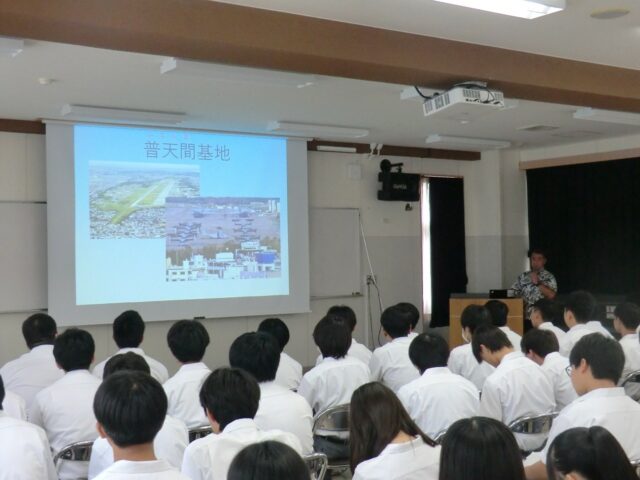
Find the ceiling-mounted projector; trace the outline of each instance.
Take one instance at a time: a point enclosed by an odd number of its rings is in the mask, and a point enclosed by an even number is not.
[[[503,93],[499,91],[490,89],[480,85],[471,84],[467,85],[459,85],[441,94],[433,96],[425,101],[423,105],[424,116],[429,117],[434,116],[434,118],[459,121],[464,123],[475,119],[505,106]]]

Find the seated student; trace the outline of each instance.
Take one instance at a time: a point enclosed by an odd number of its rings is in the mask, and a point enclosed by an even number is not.
[[[547,457],[547,473],[549,479],[570,480],[604,480],[608,479],[623,480],[637,480],[638,476],[621,446],[612,434],[604,428],[597,426],[593,426],[589,428],[572,428],[558,435],[550,446]]]
[[[94,480],[189,480],[165,460],[157,459],[154,450],[154,439],[165,423],[167,408],[167,398],[159,382],[146,373],[133,371],[120,371],[108,376],[97,391],[93,405],[99,435],[107,440],[112,449],[115,462],[98,475]]]
[[[577,394],[566,371],[569,364],[569,360],[558,353],[559,347],[556,336],[550,330],[533,329],[526,333],[523,337],[520,344],[522,352],[531,360],[540,365],[552,384],[554,389],[554,395],[557,411],[561,410],[577,398]]]
[[[357,322],[355,313],[349,306],[343,305],[336,305],[329,308],[326,315],[334,315],[344,320],[352,333],[352,341],[347,356],[356,358],[368,365],[371,359],[372,353],[365,345],[357,342],[353,335]],[[318,365],[322,360],[322,355],[321,354],[317,357],[315,365]]]
[[[143,350],[139,347],[142,342],[145,329],[145,325],[143,319],[137,311],[129,310],[119,315],[114,321],[112,327],[114,340],[119,349],[116,354],[122,354],[130,351],[142,356],[149,365],[151,369],[151,375],[158,380],[161,384],[167,381],[169,377],[167,368],[160,362],[146,355]],[[110,357],[95,366],[92,373],[102,380],[103,377],[103,369]]]
[[[411,417],[426,434],[433,438],[447,429],[451,424],[460,419],[477,415],[479,404],[479,393],[474,384],[460,376],[451,372],[446,366],[449,355],[449,350],[446,340],[437,335],[423,333],[416,337],[410,345],[409,354],[411,360],[421,373],[421,377],[402,387],[398,393],[398,397]]]
[[[437,480],[440,449],[411,419],[394,393],[380,382],[372,382],[362,386],[355,391],[351,400],[350,409],[350,462],[354,480],[384,480],[409,479]]]
[[[322,362],[304,375],[297,392],[306,399],[316,414],[330,407],[349,403],[353,391],[360,386],[370,381],[370,372],[368,366],[356,358],[346,356],[352,340],[349,328],[341,318],[331,315],[327,315],[321,319],[315,327],[313,333],[313,338],[323,357]]]
[[[561,349],[565,340],[566,332],[557,326],[553,320],[557,318],[558,306],[553,300],[543,298],[532,305],[531,310],[531,315],[530,320],[534,328],[551,331],[556,336],[558,343]]]
[[[450,427],[442,442],[439,476],[439,480],[524,480],[524,471],[521,454],[516,441],[511,431],[503,424],[494,419],[483,417],[476,417],[459,420]]]
[[[5,381],[5,388],[20,396],[26,403],[27,412],[29,411],[36,394],[62,377],[64,372],[57,367],[53,354],[53,343],[57,333],[57,327],[53,318],[43,313],[36,313],[27,318],[22,325],[22,333],[29,351],[16,359],[7,363],[0,369],[0,373]]]
[[[158,459],[166,460],[170,465],[179,470],[181,465],[184,452],[189,442],[188,431],[184,422],[167,415],[161,428],[153,442],[154,451]],[[105,366],[103,374],[104,381],[112,375],[120,371],[141,372],[150,375],[150,369],[143,357],[132,352],[112,356]],[[113,450],[106,438],[100,437],[94,441],[91,453],[88,478],[92,479],[115,462]]]
[[[615,307],[614,316],[614,328],[621,337],[619,341],[625,356],[625,362],[621,378],[621,382],[632,372],[640,370],[640,346],[639,337],[637,331],[640,324],[640,308],[636,305],[632,303],[623,303]],[[640,398],[640,386],[636,383],[629,383],[625,388],[628,395],[637,400]]]
[[[584,336],[596,332],[611,338],[611,334],[597,321],[590,321],[593,315],[596,304],[595,299],[589,292],[583,291],[575,291],[570,294],[565,301],[564,306],[564,319],[565,323],[569,329],[560,350],[561,355],[568,357],[574,345]]]
[[[35,425],[10,417],[4,412],[3,403],[5,399],[5,391],[2,376],[0,378],[0,479],[5,480],[57,480],[57,473],[53,463],[48,440],[44,431]]]
[[[485,362],[479,364],[473,354],[471,346],[471,338],[476,328],[483,325],[491,325],[491,319],[489,311],[485,307],[478,305],[469,305],[463,311],[461,317],[462,337],[466,344],[454,348],[450,353],[448,363],[448,367],[452,372],[461,376],[472,382],[478,390],[482,390],[485,380],[494,370],[492,366]]]
[[[309,469],[300,455],[290,447],[280,442],[274,441],[265,441],[244,447],[236,456],[229,467],[227,480],[309,480],[310,476]]]
[[[1,407],[8,416],[21,420],[27,421],[27,415],[26,402],[18,395],[5,389],[5,395],[4,400],[1,405]]]
[[[579,340],[572,350],[569,358],[571,379],[579,398],[563,409],[553,422],[545,448],[540,456],[540,460],[526,468],[527,479],[547,479],[545,465],[549,446],[558,435],[572,427],[590,427],[596,425],[601,426],[609,430],[623,447],[629,459],[634,460],[640,459],[640,437],[637,432],[637,427],[640,423],[640,405],[626,395],[624,389],[617,386],[624,364],[624,356],[621,346],[613,339],[594,333],[586,336]]]
[[[483,326],[475,330],[472,340],[472,350],[478,362],[485,361],[497,369],[485,381],[480,401],[479,415],[495,419],[507,424],[523,417],[551,413],[555,410],[555,403],[553,386],[540,366],[524,356],[523,352],[515,351],[504,332],[493,326],[489,327]],[[516,439],[521,449],[527,451],[541,447],[544,442],[544,437],[539,435],[516,434]]]
[[[253,419],[259,407],[260,389],[255,379],[243,370],[234,368],[220,368],[213,371],[206,379],[200,392],[200,400],[212,427],[214,434],[195,440],[187,447],[183,460],[182,472],[192,480],[226,480],[229,467],[234,458],[245,446],[267,440],[276,440],[288,445],[301,455],[301,445],[295,435],[278,430],[261,431]]]
[[[300,363],[284,352],[284,347],[288,344],[290,336],[289,330],[285,323],[279,318],[267,318],[260,323],[257,331],[272,335],[278,343],[280,351],[280,358],[278,370],[276,374],[275,382],[279,385],[290,390],[297,390],[302,377],[302,367]]]
[[[508,316],[509,310],[507,305],[502,301],[493,299],[486,302],[485,306],[490,313],[493,325],[497,327],[504,332],[511,343],[515,346],[519,345],[522,337],[517,333],[511,330],[507,325]]]
[[[408,337],[412,340],[420,334],[416,331],[417,325],[420,320],[421,316],[420,312],[416,306],[410,303],[406,302],[401,302],[395,305],[406,312],[410,315],[410,320],[411,330]]]
[[[409,358],[408,352],[411,341],[408,337],[411,327],[411,314],[401,307],[393,306],[384,310],[381,316],[381,324],[384,335],[390,342],[374,350],[369,366],[371,371],[371,380],[380,381],[396,392],[403,386],[412,381],[419,378],[420,374]]]
[[[33,402],[29,420],[45,430],[54,454],[70,444],[82,441],[93,441],[97,436],[92,405],[95,393],[101,381],[89,372],[89,368],[94,358],[95,346],[93,338],[89,332],[75,328],[71,328],[56,337],[53,352],[57,365],[66,372],[63,377],[38,393]],[[59,470],[60,480],[69,480],[87,476],[88,462],[63,462]]]
[[[312,434],[313,420],[313,413],[311,407],[302,396],[276,383],[275,377],[280,359],[280,348],[275,338],[268,334],[260,332],[244,333],[232,343],[229,352],[229,362],[231,367],[240,368],[249,373],[259,382],[260,390],[260,400],[259,407],[254,419],[258,427],[263,430],[279,429],[296,435],[302,446],[302,454],[310,454],[313,450],[313,438]]]
[[[200,322],[193,320],[180,320],[172,325],[167,334],[167,341],[172,354],[182,365],[175,375],[165,382],[163,386],[169,402],[168,411],[169,415],[184,422],[189,429],[209,424],[208,420],[199,402],[199,393],[204,380],[212,372],[202,361],[207,347],[210,341],[208,332]]]

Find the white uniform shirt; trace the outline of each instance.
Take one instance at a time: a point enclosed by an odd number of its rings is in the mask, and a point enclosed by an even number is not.
[[[349,403],[354,390],[364,384],[369,382],[371,378],[369,367],[362,362],[354,358],[346,357],[338,359],[327,357],[318,365],[305,374],[299,386],[298,393],[305,398],[316,414],[330,407]]]
[[[283,351],[280,355],[280,361],[276,375],[275,382],[279,385],[290,390],[297,390],[298,387],[302,378],[302,372],[303,370],[301,364]]]
[[[522,417],[550,413],[555,410],[554,388],[541,367],[518,351],[514,351],[504,356],[501,362],[496,369],[486,380],[482,392],[479,411],[478,415],[493,418],[508,424]],[[532,450],[541,446],[545,438],[534,435],[528,435],[516,434],[516,439],[521,449],[526,450]]]
[[[57,473],[53,464],[50,448],[45,432],[40,428],[24,421],[15,419],[0,410],[0,480],[57,480]]]
[[[19,395],[25,400],[28,412],[30,409],[36,394],[46,387],[63,377],[64,371],[59,368],[56,363],[53,354],[53,345],[41,345],[35,347],[30,351],[7,363],[0,370],[1,375],[6,389],[10,390]]]
[[[507,326],[499,327],[499,329],[504,333],[505,333],[512,345],[516,350],[520,350],[521,335],[513,331]]]
[[[439,475],[439,467],[440,447],[432,447],[424,443],[422,438],[418,437],[411,441],[404,443],[389,443],[378,456],[360,463],[354,471],[353,480],[437,480]]]
[[[625,362],[624,367],[620,381],[621,382],[631,373],[640,369],[640,343],[638,333],[633,334],[628,334],[622,337],[619,342],[623,350],[625,357]],[[640,385],[633,383],[629,383],[625,388],[626,393],[636,400],[640,398]]]
[[[226,480],[229,467],[235,456],[246,446],[257,443],[270,440],[279,441],[293,448],[297,453],[302,454],[301,445],[295,435],[277,430],[261,431],[252,419],[239,419],[228,424],[220,434],[212,434],[192,442],[186,449],[183,461],[182,472],[192,480]]]
[[[564,338],[564,343],[560,347],[560,354],[568,358],[573,347],[581,338],[589,334],[594,333],[593,329],[586,326],[586,324],[582,324],[578,323],[572,327],[566,332],[566,336]]]
[[[464,344],[453,349],[450,353],[448,367],[452,372],[461,376],[472,382],[478,390],[482,390],[487,377],[495,370],[493,366],[485,362],[478,363],[478,362],[473,354],[471,344]]]
[[[553,440],[561,433],[571,428],[582,427],[600,426],[606,428],[618,441],[631,461],[640,460],[640,437],[636,426],[640,424],[640,405],[626,395],[623,388],[617,387],[615,388],[599,388],[583,395],[566,407],[556,418],[549,433],[549,438],[541,457],[542,462],[546,464],[547,451]]]
[[[143,357],[149,366],[151,375],[155,379],[162,384],[166,382],[169,378],[168,370],[162,363],[146,355],[141,348],[122,348],[113,355],[123,354],[128,352],[132,352]],[[92,373],[99,378],[102,379],[105,365],[111,357],[109,357],[96,365],[93,370]]]
[[[413,381],[401,388],[398,393],[398,397],[405,407],[410,416],[423,431],[432,438],[436,438],[437,434],[449,428],[451,424],[460,419],[477,415],[479,404],[479,393],[474,384],[444,367],[426,369],[419,379]]]
[[[147,461],[134,461],[120,460],[101,473],[95,480],[191,480],[182,474],[167,462],[163,460]]]
[[[271,381],[259,384],[261,392],[259,407],[254,420],[258,427],[264,431],[277,429],[294,434],[301,443],[303,455],[310,454],[313,450],[313,437],[312,433],[313,421],[313,412],[308,402],[302,396]]]
[[[2,410],[9,416],[21,420],[26,421],[27,417],[26,402],[19,396],[14,393],[9,391],[5,391],[5,397],[2,404]]]
[[[552,352],[546,356],[542,365],[542,369],[549,379],[553,386],[554,390],[554,396],[556,404],[556,411],[560,411],[573,401],[578,397],[570,378],[566,371],[570,361],[565,357],[561,356],[558,352]]]
[[[155,454],[158,459],[165,460],[175,469],[180,470],[185,449],[189,445],[188,431],[185,424],[181,421],[170,416],[166,416],[162,427],[156,436],[153,443]],[[106,438],[99,438],[94,441],[90,457],[88,478],[91,480],[109,467],[114,463],[114,458],[113,451]]]
[[[593,331],[592,332],[596,333],[600,333],[606,337],[611,338],[613,338],[613,335],[602,325],[600,321],[594,320],[591,321],[589,321],[585,324],[587,328],[588,328]]]
[[[376,381],[380,381],[395,392],[396,392],[403,386],[420,377],[419,372],[410,360],[408,350],[412,340],[405,336],[393,339],[392,341],[374,350],[369,366],[372,380]]]
[[[567,348],[565,345],[566,341],[566,332],[560,328],[556,326],[551,322],[542,322],[537,328],[550,331],[556,336],[561,351]]]
[[[347,354],[347,357],[352,357],[357,359],[361,361],[367,365],[369,365],[372,356],[372,352],[364,345],[358,342],[354,339],[352,339],[352,342]],[[319,355],[316,360],[315,365],[317,366],[322,360],[322,355]]]
[[[54,454],[67,445],[81,441],[93,441],[98,435],[96,428],[96,421],[93,411],[93,402],[95,393],[101,382],[87,370],[76,370],[67,373],[60,379],[36,395],[30,415],[31,422],[44,428],[52,448]],[[61,480],[72,479],[87,476],[88,462],[74,462],[61,462],[59,474]]]
[[[189,429],[210,424],[200,403],[199,394],[202,384],[211,371],[203,362],[188,364],[182,365],[176,374],[164,383],[163,387],[168,399],[168,410],[167,414],[183,421]]]

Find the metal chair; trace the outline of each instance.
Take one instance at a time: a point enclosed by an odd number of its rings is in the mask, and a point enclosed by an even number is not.
[[[209,425],[204,425],[202,426],[193,428],[188,431],[189,439],[189,443],[193,442],[193,441],[207,436],[212,433],[212,427]]]
[[[303,456],[303,459],[307,465],[311,474],[311,480],[323,480],[325,476],[326,472],[328,468],[328,459],[326,455],[321,453],[315,453]]]
[[[630,373],[624,378],[620,384],[634,400],[640,401],[640,370],[637,370]],[[632,388],[626,388],[630,386]]]
[[[62,448],[53,458],[53,463],[58,471],[61,463],[65,461],[82,461],[87,462],[90,460],[93,443],[93,441],[81,441],[70,444]]]
[[[349,404],[330,407],[319,413],[314,417],[313,432],[314,437],[331,437],[340,439],[348,443],[349,429]],[[343,470],[350,467],[350,463],[349,458],[332,459],[328,459],[328,470],[332,471],[337,470]]]
[[[558,414],[558,412],[553,412],[551,413],[543,414],[519,418],[510,423],[508,427],[514,434],[527,435],[543,435],[548,436],[550,430],[554,419]],[[546,438],[540,446],[531,451],[539,451],[543,449],[546,442]]]
[[[447,431],[447,429],[444,429],[437,433],[433,439],[436,444],[441,444],[444,437]]]
[[[630,462],[635,471],[637,476],[640,478],[640,460],[634,460]]]

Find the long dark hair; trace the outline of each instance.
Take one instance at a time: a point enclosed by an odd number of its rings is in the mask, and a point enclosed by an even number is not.
[[[425,443],[431,446],[435,446],[435,442],[426,435],[413,421],[392,390],[377,381],[363,385],[355,390],[352,396],[350,406],[350,461],[352,473],[361,462],[378,456],[387,445],[401,432],[411,436],[420,436]]]
[[[557,471],[564,475],[574,471],[589,480],[604,480],[608,479],[625,480],[637,480],[637,476],[622,447],[612,434],[603,427],[594,426],[589,428],[574,428],[567,430],[556,437],[549,448],[547,458],[547,471],[550,478],[555,478]]]
[[[475,417],[459,420],[450,426],[442,441],[439,480],[525,480],[522,457],[514,436],[506,426],[497,420],[484,417]]]

